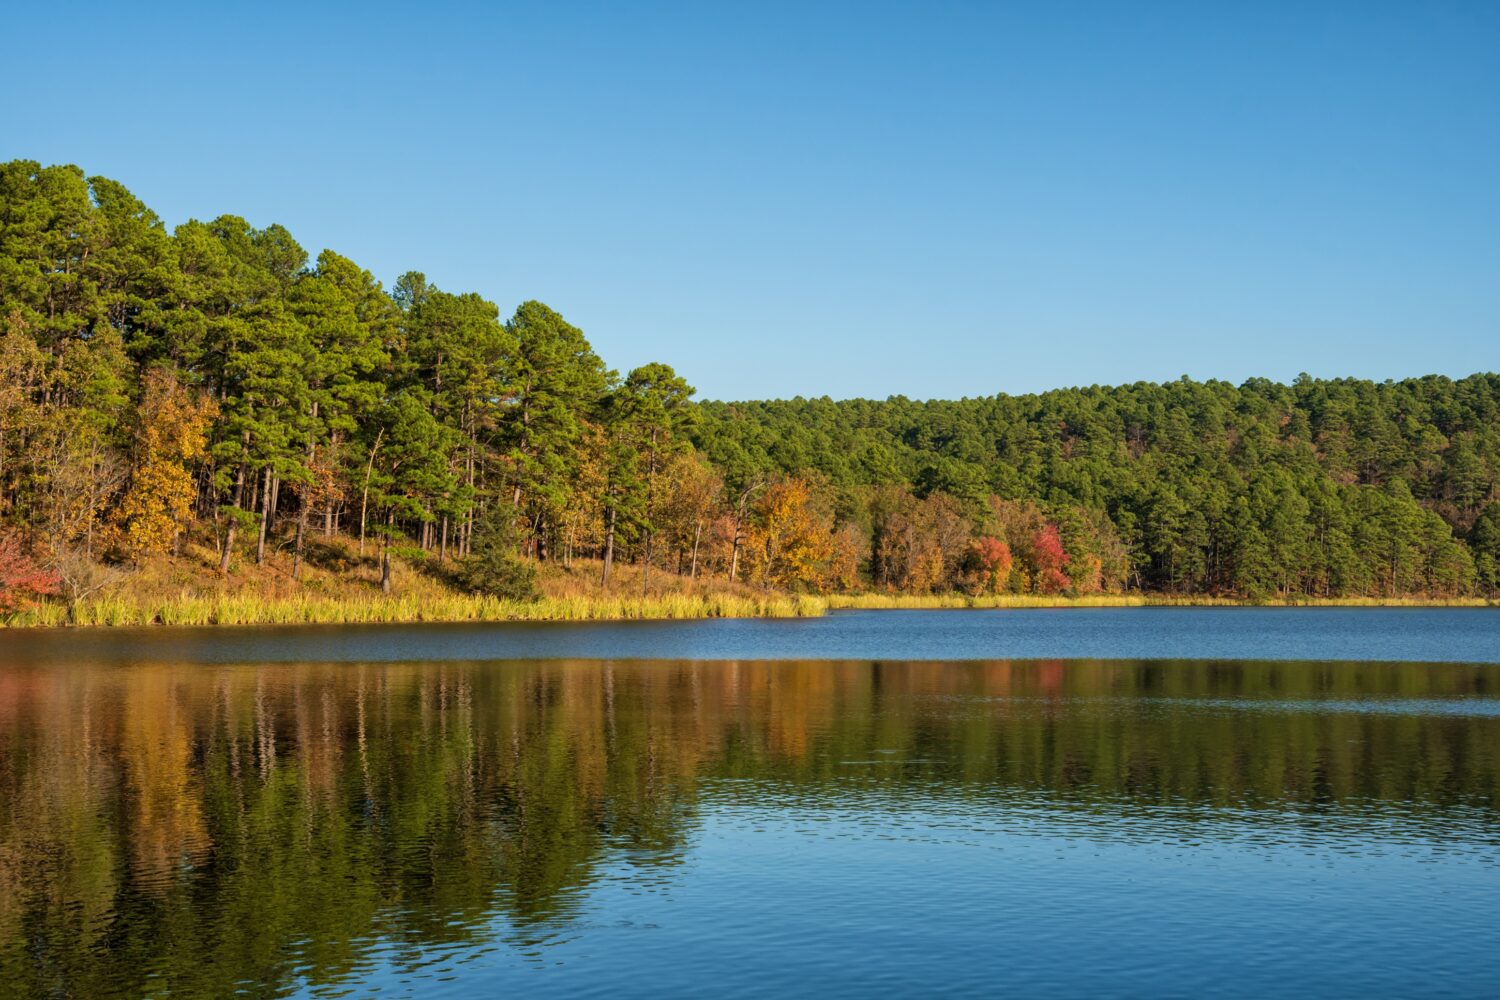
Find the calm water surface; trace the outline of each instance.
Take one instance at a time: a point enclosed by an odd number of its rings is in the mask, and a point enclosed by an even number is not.
[[[1380,660],[1422,662],[1500,662],[1500,608],[1102,608],[1098,609],[841,611],[817,619],[565,624],[560,623],[143,629],[100,629],[65,632],[30,631],[0,635],[0,657],[35,662],[297,662],[560,658],[662,659],[756,659],[981,660],[1003,658],[1171,658]]]
[[[856,613],[813,622],[525,628],[0,633],[0,996],[529,995],[1181,995],[1497,996],[1500,977],[1500,615],[1485,611],[1228,612]]]

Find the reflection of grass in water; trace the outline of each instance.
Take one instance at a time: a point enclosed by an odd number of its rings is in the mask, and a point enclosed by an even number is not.
[[[1128,710],[1139,708],[1167,708],[1195,712],[1241,712],[1307,715],[1324,714],[1428,716],[1500,718],[1500,698],[1476,697],[1463,694],[1447,698],[1260,698],[1252,697],[1220,698],[1193,696],[1008,696],[946,695],[924,696],[929,700],[957,705],[994,705],[1052,709],[1069,708]]]

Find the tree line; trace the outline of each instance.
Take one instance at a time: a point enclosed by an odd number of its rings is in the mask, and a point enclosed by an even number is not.
[[[883,547],[893,532],[943,551],[949,580],[976,561],[964,535],[995,536],[1027,564],[1009,578],[1011,587],[1084,591],[1128,587],[1171,592],[1254,595],[1453,595],[1500,590],[1500,375],[1478,374],[1457,380],[1436,376],[1390,382],[1299,377],[1293,384],[1181,380],[947,401],[803,399],[701,404],[699,443],[712,462],[726,468],[816,471],[845,502],[840,515],[873,538],[875,581],[881,583]],[[908,528],[905,515],[891,516],[893,488],[924,530]],[[1062,556],[1050,555],[1053,529],[1061,540]]]
[[[202,540],[226,576],[282,550],[298,577],[311,539],[346,535],[391,587],[394,556],[448,568],[469,589],[524,593],[537,565],[587,560],[605,587],[620,560],[639,565],[642,588],[673,574],[804,590],[1097,592],[1128,588],[1252,595],[1456,595],[1500,589],[1500,377],[1427,378],[1391,383],[1333,380],[1144,383],[946,402],[793,400],[743,403],[695,402],[688,382],[662,362],[617,374],[555,309],[529,300],[508,315],[474,292],[447,292],[411,270],[387,289],[356,262],[327,249],[312,259],[286,229],[227,215],[170,228],[119,183],[70,167],[15,161],[0,167],[0,585],[51,572],[78,595],[99,563],[133,564]]]

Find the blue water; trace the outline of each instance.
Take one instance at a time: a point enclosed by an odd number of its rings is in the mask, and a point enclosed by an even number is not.
[[[649,622],[180,628],[0,632],[0,654],[22,660],[78,658],[88,662],[281,662],[601,658],[624,659],[837,659],[946,660],[1080,658],[1123,659],[1354,660],[1424,662],[1500,662],[1500,608],[1101,608],[1087,609],[844,611],[809,619]]]
[[[1500,613],[1487,610],[1130,609],[1085,611],[851,612],[814,620],[593,625],[0,632],[0,997],[228,996],[1027,997],[1500,996]]]

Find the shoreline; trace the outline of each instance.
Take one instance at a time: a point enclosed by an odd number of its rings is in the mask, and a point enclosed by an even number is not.
[[[1340,607],[1483,608],[1500,607],[1500,600],[1484,598],[1401,598],[1342,597],[1338,598],[1298,597],[1254,599],[1200,595],[1175,595],[1134,593],[1086,595],[1082,596],[1013,594],[971,596],[965,595],[907,595],[878,594],[829,595],[822,598],[827,609],[895,610],[954,609],[992,610],[1068,608],[1195,607]]]
[[[266,598],[250,595],[185,595],[141,602],[111,598],[81,603],[73,612],[61,604],[48,604],[12,615],[2,626],[10,629],[338,624],[402,624],[484,622],[559,622],[816,617],[826,609],[820,598],[780,594],[752,597],[731,594],[679,595],[647,597],[548,597],[527,601],[465,595],[412,595],[372,598],[290,597]]]
[[[253,595],[179,595],[147,600],[108,598],[83,602],[74,609],[52,602],[0,619],[0,629],[285,625],[424,624],[478,622],[594,622],[605,621],[808,618],[842,610],[997,610],[1176,607],[1496,608],[1500,601],[1483,598],[1284,598],[1257,600],[1208,596],[1111,594],[1074,597],[1034,595],[895,595],[887,594],[795,595],[778,593],[761,596],[721,594],[632,597],[571,596],[522,601],[463,595],[412,595],[372,598],[338,598],[322,596],[265,598]]]

